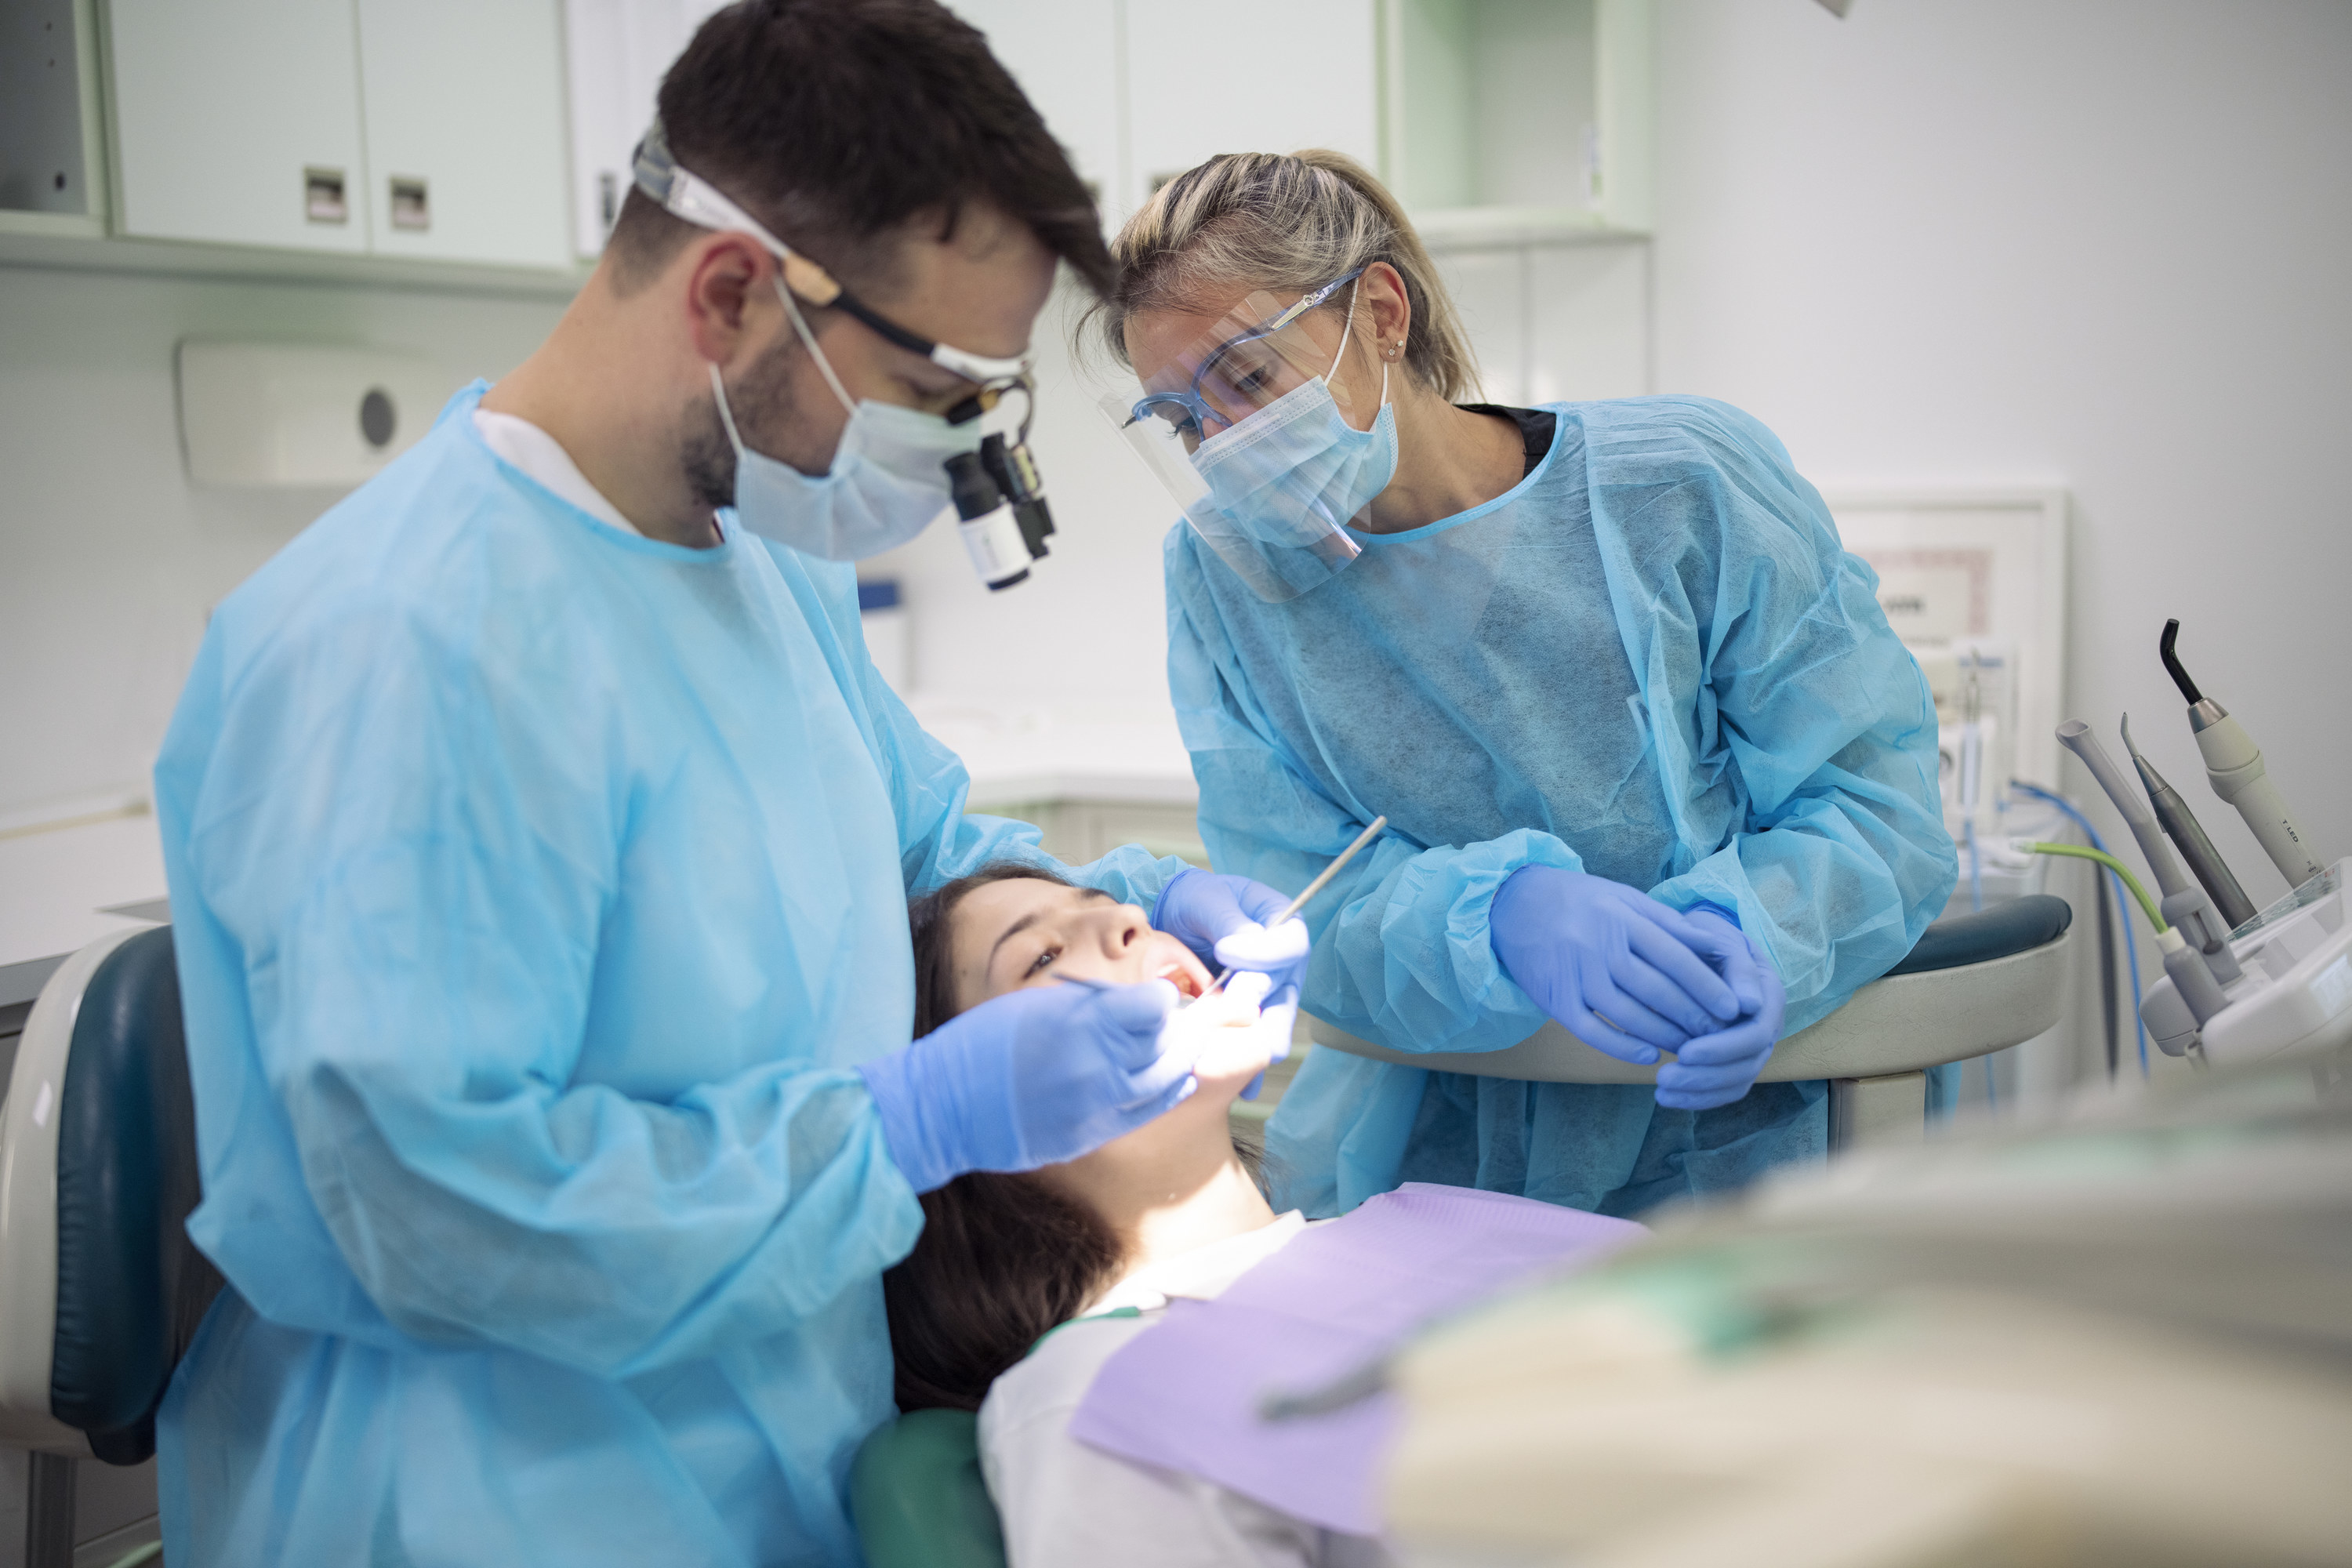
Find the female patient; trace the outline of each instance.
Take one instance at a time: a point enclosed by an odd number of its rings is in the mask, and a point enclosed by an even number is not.
[[[913,1254],[884,1278],[901,1409],[943,1406],[980,1410],[982,1465],[1014,1568],[1066,1563],[1256,1563],[1353,1564],[1385,1561],[1373,1542],[1312,1527],[1208,1482],[1130,1463],[1076,1443],[1066,1428],[1097,1371],[1174,1297],[1210,1298],[1301,1232],[1302,1215],[1273,1213],[1229,1131],[1228,1108],[1267,1063],[1264,1031],[1216,1028],[1196,1068],[1199,1091],[1159,1120],[1069,1163],[1023,1174],[970,1173],[922,1197],[927,1224]],[[918,1036],[981,1001],[1016,987],[1089,979],[1128,984],[1159,977],[1198,997],[1212,978],[1181,943],[1150,929],[1145,911],[1017,867],[998,867],[947,885],[913,906]],[[1237,1026],[1255,1020],[1253,997],[1218,997],[1204,1005]]]

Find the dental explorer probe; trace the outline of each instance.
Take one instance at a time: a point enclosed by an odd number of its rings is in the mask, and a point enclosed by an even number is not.
[[[2175,648],[2179,621],[2169,619],[2158,643],[2161,660],[2189,705],[2189,721],[2215,794],[2237,808],[2291,888],[2297,888],[2325,868],[2309,853],[2306,838],[2289,814],[2275,784],[2267,779],[2263,755],[2241,724],[2217,703],[2204,697],[2178,658]]]
[[[1382,815],[1378,816],[1337,858],[1278,913],[1263,925],[1269,930],[1291,919],[1316,896],[1349,860],[1386,826],[1388,819]],[[1202,1000],[1217,993],[1234,970],[1229,967],[1219,973],[1202,994]]]
[[[2056,738],[2083,762],[2132,830],[2164,894],[2160,906],[2165,921],[2180,928],[2189,951],[2210,966],[2214,977],[2224,985],[2238,979],[2242,972],[2225,939],[2230,927],[2222,926],[2206,893],[2188,878],[2147,804],[2132,790],[2087,724],[2072,719],[2058,726]]]
[[[2233,930],[2252,919],[2257,911],[2182,798],[2137,751],[2130,734],[2127,713],[2123,716],[2121,737],[2142,781],[2158,823],[2178,849],[2188,868],[2210,896],[2224,924]]]

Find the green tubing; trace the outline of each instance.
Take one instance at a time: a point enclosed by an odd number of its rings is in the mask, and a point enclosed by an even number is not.
[[[2043,842],[2025,842],[2019,847],[2032,853],[2084,858],[2101,863],[2119,875],[2135,896],[2159,935],[2169,928],[2137,878],[2113,855],[2081,846]]]

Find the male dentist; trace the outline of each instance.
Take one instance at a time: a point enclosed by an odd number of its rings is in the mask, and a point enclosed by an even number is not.
[[[947,502],[943,461],[978,438],[942,415],[1018,374],[1059,261],[1099,289],[1110,267],[1085,188],[982,37],[930,0],[751,0],[710,18],[667,78],[633,191],[596,271],[545,343],[510,377],[459,395],[427,437],[289,545],[215,615],[156,768],[205,1182],[190,1232],[227,1279],[161,1411],[163,1522],[174,1566],[857,1563],[844,1488],[857,1442],[892,1410],[879,1279],[922,1224],[916,1194],[968,1170],[1019,1170],[1072,1157],[1160,1113],[1190,1088],[1166,985],[1018,991],[914,1041],[906,896],[1005,857],[1044,860],[1034,827],[962,814],[967,776],[878,679],[861,645],[851,561],[912,538]],[[1075,872],[1205,952],[1235,932],[1273,969],[1275,890],[1126,849]]]

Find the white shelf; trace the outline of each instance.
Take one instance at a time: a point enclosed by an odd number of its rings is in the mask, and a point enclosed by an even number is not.
[[[94,219],[9,213],[0,215],[0,266],[181,277],[202,277],[409,289],[468,295],[570,300],[584,282],[592,268],[584,262],[562,270],[271,249],[260,247],[102,237]]]
[[[1602,215],[1585,208],[1543,205],[1496,205],[1430,209],[1409,214],[1415,228],[1431,252],[1517,246],[1628,244],[1647,241],[1649,232],[1611,226]]]
[[[908,698],[909,709],[929,734],[959,753],[971,779],[968,805],[977,810],[1054,801],[1192,807],[1198,798],[1190,762],[1172,712],[1159,705],[1020,709],[919,693]]]

